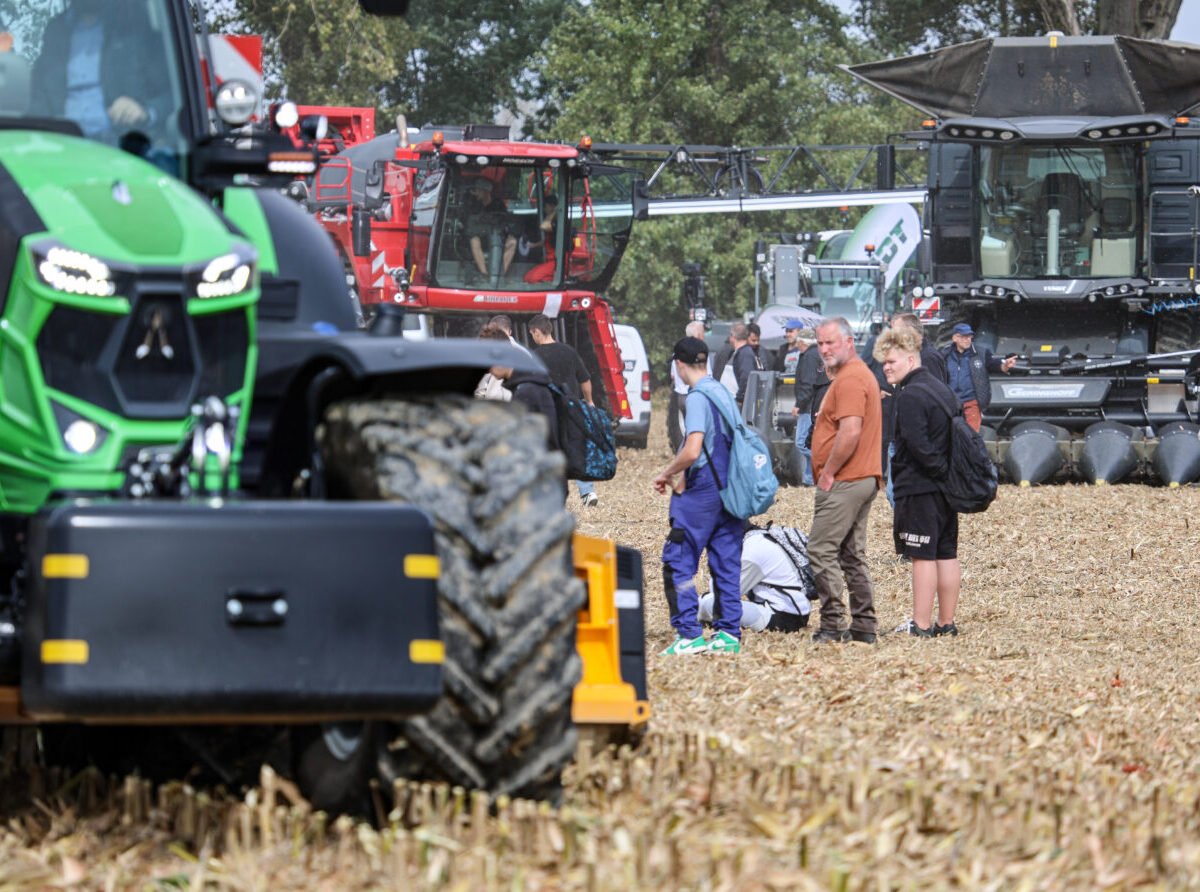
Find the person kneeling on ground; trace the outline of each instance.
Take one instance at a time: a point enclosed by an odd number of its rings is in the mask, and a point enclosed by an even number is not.
[[[949,469],[951,421],[942,404],[954,405],[951,389],[921,365],[919,336],[908,329],[884,331],[874,347],[874,357],[881,361],[888,383],[894,385],[896,423],[892,466],[895,503],[893,531],[896,553],[910,557],[912,566],[913,616],[894,631],[921,637],[959,634],[953,620],[960,591],[961,571],[957,557],[958,517],[948,504],[941,488]],[[938,622],[934,624],[932,615],[935,596],[938,604]]]
[[[744,535],[742,546],[740,589],[743,598],[741,628],[757,632],[766,631],[794,632],[806,627],[811,609],[809,601],[817,597],[815,585],[807,555],[807,537],[801,530],[787,527],[769,526],[765,529],[751,527]],[[701,622],[712,622],[715,595],[711,591],[699,598],[698,617]]]

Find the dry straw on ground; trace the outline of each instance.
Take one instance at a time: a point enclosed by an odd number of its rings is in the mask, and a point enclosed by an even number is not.
[[[860,889],[924,888],[1055,889],[1200,887],[1200,784],[1194,763],[1200,746],[1200,671],[1195,634],[1200,561],[1196,529],[1200,490],[1133,486],[1004,488],[991,511],[962,521],[964,584],[957,639],[919,640],[889,635],[877,645],[812,646],[805,635],[747,634],[741,656],[666,659],[656,655],[670,640],[658,561],[667,504],[649,485],[669,455],[657,429],[647,451],[623,451],[617,480],[599,485],[600,507],[578,511],[581,531],[636,546],[645,557],[652,730],[638,749],[587,756],[570,769],[562,810],[521,802],[488,803],[461,791],[402,783],[391,818],[380,830],[310,815],[286,783],[270,775],[245,799],[85,777],[9,812],[0,833],[0,888],[151,888]],[[881,626],[893,626],[908,615],[908,572],[890,553],[890,510],[881,498],[873,509],[869,549]],[[769,518],[807,528],[811,513],[811,492],[786,488]]]

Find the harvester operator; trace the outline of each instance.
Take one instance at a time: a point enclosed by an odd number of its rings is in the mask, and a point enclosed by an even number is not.
[[[493,181],[481,175],[473,181],[470,191],[464,199],[462,210],[468,236],[470,252],[477,271],[494,284],[507,274],[517,250],[518,239],[511,231],[510,215],[503,199],[495,194]],[[488,250],[483,249],[485,239],[488,244]]]

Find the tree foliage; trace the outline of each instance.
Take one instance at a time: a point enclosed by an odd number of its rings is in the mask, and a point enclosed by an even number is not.
[[[716,2],[709,0],[599,0],[576,8],[556,27],[537,63],[544,103],[531,128],[536,137],[574,142],[586,133],[597,141],[739,145],[882,141],[890,131],[915,124],[914,114],[888,99],[862,90],[835,65],[860,60],[843,30],[845,20],[834,6],[815,0]],[[662,217],[636,224],[624,262],[608,293],[619,320],[639,327],[659,378],[665,371],[667,352],[688,321],[681,297],[680,262],[699,262],[707,279],[708,304],[719,317],[730,318],[754,307],[752,249],[761,230],[793,232],[841,225],[840,216],[793,213]]]
[[[411,124],[488,122],[500,107],[515,107],[518,99],[530,90],[528,62],[571,0],[531,0],[518,4],[489,0],[441,2],[413,0],[404,19],[376,18],[362,13],[356,0],[237,0],[227,22],[246,32],[263,35],[268,78],[273,92],[304,104],[374,106],[388,118],[403,111]]]
[[[1069,35],[1114,34],[1163,39],[1171,34],[1182,0],[968,0],[858,0],[854,20],[879,53],[891,55],[991,36],[1029,36],[1057,30]]]

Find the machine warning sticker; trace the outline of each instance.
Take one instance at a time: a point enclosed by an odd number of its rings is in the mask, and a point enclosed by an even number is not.
[[[935,316],[940,312],[940,296],[934,296],[932,297],[913,297],[913,313],[923,320],[930,319]]]

